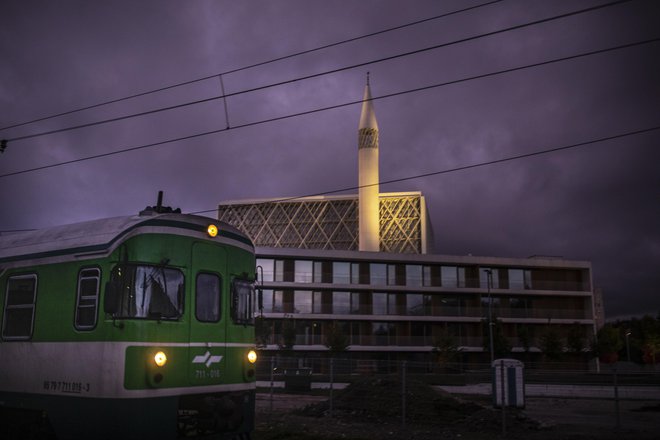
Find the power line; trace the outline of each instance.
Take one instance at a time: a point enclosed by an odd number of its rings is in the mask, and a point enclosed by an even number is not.
[[[1,131],[67,115],[123,101],[136,98],[211,79],[220,76],[236,73],[243,71],[311,53],[356,41],[413,26],[447,17],[494,4],[504,0],[492,0],[484,3],[464,8],[408,23],[336,42],[278,57],[272,59],[233,69],[223,72],[165,86],[155,89],[130,95],[125,97],[109,100],[99,103],[63,112],[0,128]]]
[[[660,129],[660,125],[652,127],[631,131],[590,140],[578,143],[531,152],[488,161],[471,164],[453,168],[394,179],[382,181],[378,183],[359,186],[355,186],[332,190],[300,196],[279,199],[262,202],[256,204],[279,203],[297,200],[310,197],[320,196],[361,189],[373,186],[384,185],[423,178],[487,166],[556,152],[573,149],[598,143],[655,131]],[[192,212],[189,214],[197,214],[215,211],[217,208],[209,210]]]
[[[206,103],[212,101],[254,92],[337,73],[344,71],[392,60],[471,41],[544,23],[569,17],[580,14],[631,1],[632,0],[617,0],[612,2],[550,17],[494,31],[423,48],[356,64],[305,76],[295,78],[266,85],[227,94],[220,95],[170,106],[93,122],[15,137],[4,141],[11,142],[84,128],[167,111],[184,107]]]
[[[374,101],[432,89],[460,83],[542,66],[584,57],[656,42],[660,41],[660,37],[655,38],[587,52],[526,65],[473,76],[445,82],[388,94],[372,98]],[[0,175],[0,178],[12,176],[80,162],[128,152],[201,137],[228,131],[230,128],[223,128],[152,143],[129,147],[119,150],[56,163],[13,172]],[[345,107],[363,103],[362,99],[349,102],[281,116],[247,123],[235,126],[231,129],[245,128],[268,123]]]
[[[348,191],[353,191],[372,186],[389,184],[429,177],[472,169],[543,155],[573,149],[622,138],[660,130],[660,125],[650,127],[616,134],[562,146],[549,148],[487,161],[470,164],[452,168],[409,176],[401,178],[380,181],[379,183],[359,186],[354,186],[299,196],[284,198],[257,203],[258,204],[279,203],[298,200],[311,197],[333,194]],[[211,212],[215,212],[217,208],[197,211],[186,213],[194,215]],[[0,232],[18,232],[31,231],[34,229],[23,229],[19,230],[5,230]]]

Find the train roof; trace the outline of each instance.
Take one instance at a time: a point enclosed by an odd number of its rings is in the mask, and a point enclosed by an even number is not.
[[[172,232],[176,229],[190,233],[204,233],[200,237],[210,238],[205,232],[210,223],[218,226],[218,240],[226,242],[230,241],[253,250],[254,246],[247,236],[231,225],[214,219],[193,215],[173,213],[141,213],[140,215],[117,217],[95,220],[43,229],[0,236],[0,264],[10,261],[30,259],[40,259],[65,254],[82,255],[92,253],[102,253],[110,251],[132,233],[153,232]]]

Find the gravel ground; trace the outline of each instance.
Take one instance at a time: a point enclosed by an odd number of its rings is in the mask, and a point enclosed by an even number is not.
[[[257,394],[257,428],[253,440],[378,439],[413,439],[420,440],[443,439],[480,440],[497,438],[541,440],[589,440],[630,439],[641,440],[660,439],[660,401],[620,401],[619,429],[617,429],[616,407],[613,401],[586,399],[528,398],[524,410],[506,410],[506,432],[503,436],[501,410],[490,407],[490,398],[474,396],[457,397],[444,392],[439,392],[424,384],[418,383],[408,384],[406,406],[406,424],[402,426],[400,384],[384,379],[371,379],[334,393],[332,416],[330,410],[327,395],[304,395],[274,394],[272,402],[269,394]]]

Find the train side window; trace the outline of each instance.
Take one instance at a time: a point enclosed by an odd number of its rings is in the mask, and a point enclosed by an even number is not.
[[[232,289],[231,314],[234,322],[238,324],[254,324],[254,283],[244,280],[235,279],[232,285]]]
[[[221,314],[221,280],[219,276],[211,273],[198,273],[196,281],[196,305],[195,312],[197,320],[201,322],[219,322]]]
[[[75,317],[75,328],[79,330],[91,330],[96,326],[97,316],[99,287],[100,283],[100,270],[96,268],[82,269],[79,274],[78,281],[77,297]]]
[[[10,277],[7,282],[2,330],[2,337],[6,340],[13,340],[30,339],[33,331],[37,284],[37,275],[22,275],[18,276]]]

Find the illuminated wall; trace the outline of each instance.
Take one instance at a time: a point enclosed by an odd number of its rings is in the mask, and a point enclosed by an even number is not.
[[[273,199],[267,200],[239,201],[220,204],[218,210],[218,219],[236,227],[245,233],[260,247],[347,250],[358,250],[358,226],[359,220],[357,195],[328,197],[311,197],[291,201],[279,202]],[[431,234],[426,217],[425,199],[420,192],[380,193],[380,251],[394,253],[428,253]]]

